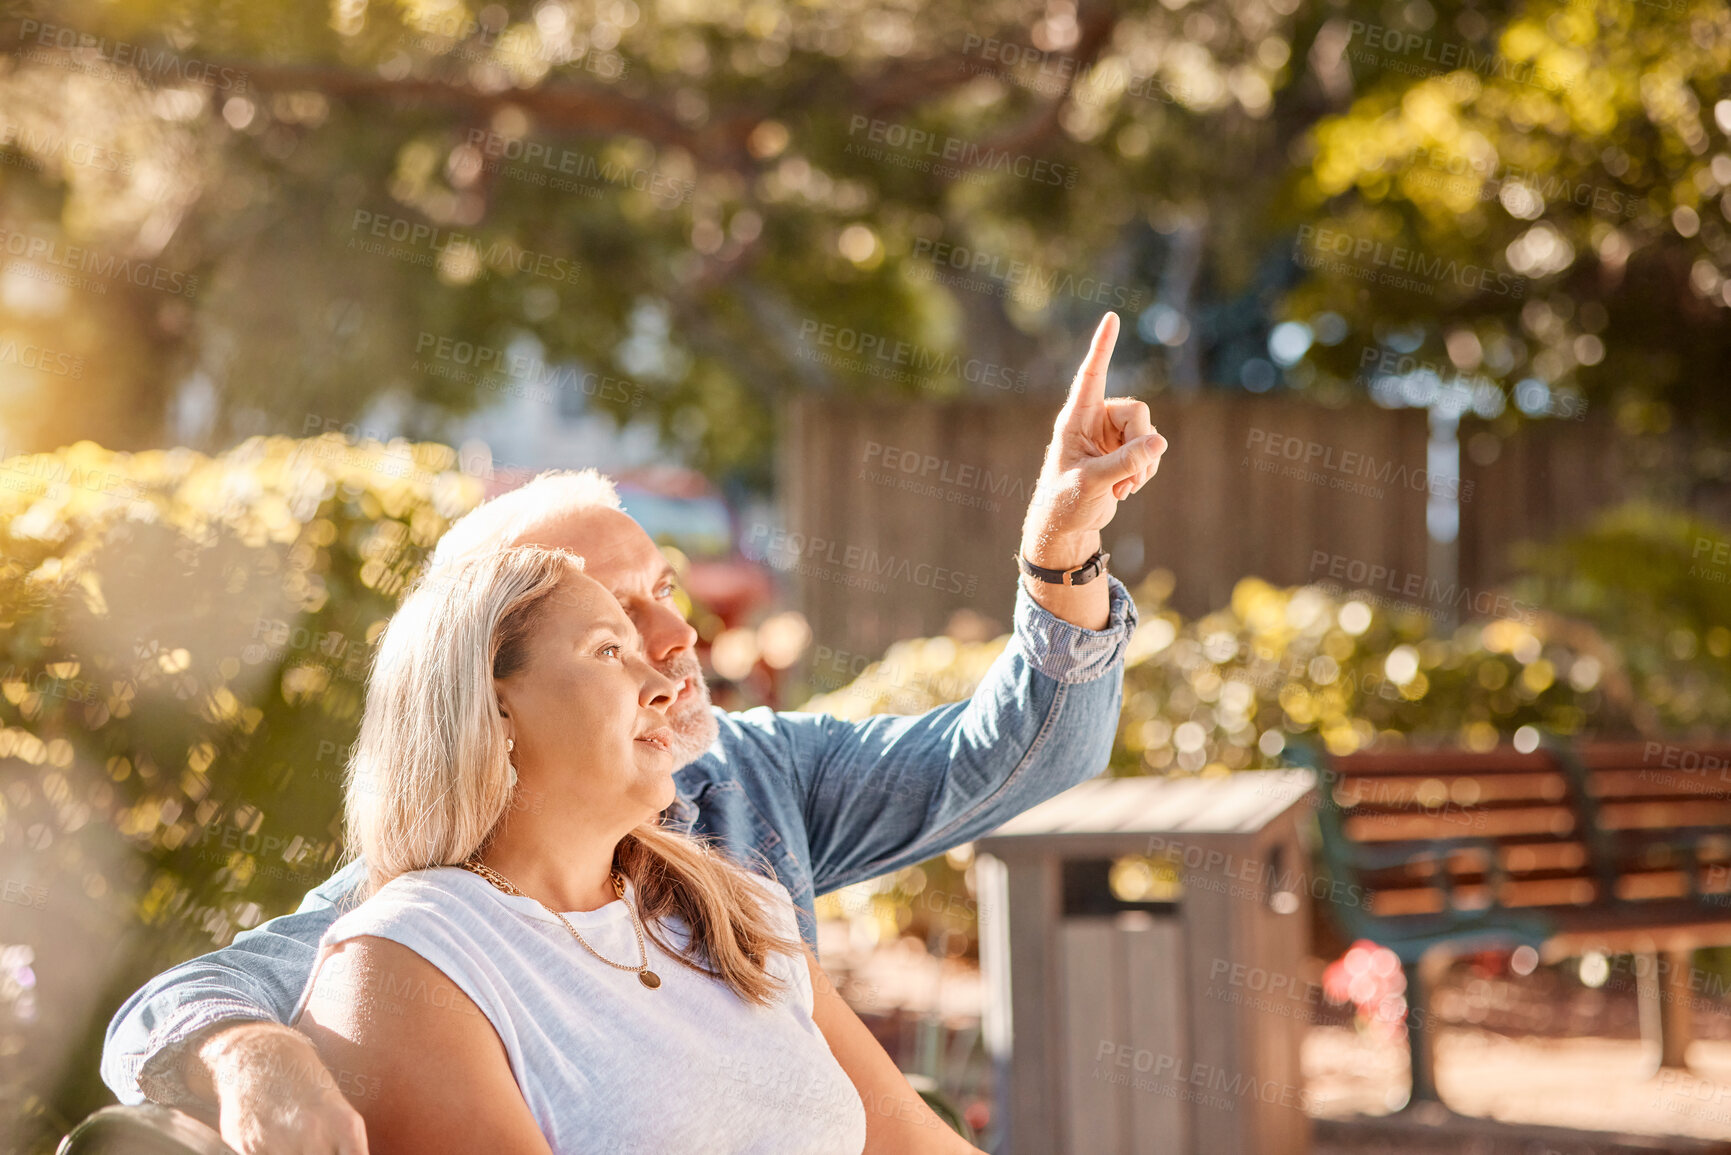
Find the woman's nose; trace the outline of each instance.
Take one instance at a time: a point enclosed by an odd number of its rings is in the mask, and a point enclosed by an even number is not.
[[[670,708],[679,689],[679,685],[658,670],[640,653],[636,658],[641,666],[640,704],[647,707],[663,710]]]

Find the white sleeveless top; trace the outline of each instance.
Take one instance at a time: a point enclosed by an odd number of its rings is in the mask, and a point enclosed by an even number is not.
[[[749,1005],[719,980],[696,972],[646,941],[651,967],[662,981],[658,990],[643,987],[636,972],[608,967],[587,952],[536,900],[506,894],[465,868],[441,867],[402,874],[334,923],[321,938],[320,950],[358,935],[374,935],[405,945],[439,969],[477,1005],[503,1042],[515,1081],[554,1155],[659,1155],[679,1151],[736,1155],[860,1155],[866,1138],[862,1100],[812,1019],[813,993],[804,956],[772,955],[768,970],[788,984],[774,1007]],[[626,903],[616,900],[592,912],[565,912],[565,917],[594,948],[613,961],[635,963],[641,958]],[[790,895],[779,882],[754,875],[779,931],[796,941],[800,938]],[[670,943],[684,945],[689,928],[671,917],[661,925]],[[313,989],[310,978],[291,1022],[297,1021]]]

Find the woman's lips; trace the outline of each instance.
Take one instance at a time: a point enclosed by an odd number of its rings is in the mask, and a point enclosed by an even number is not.
[[[670,728],[662,727],[637,737],[636,741],[649,745],[671,755],[674,735]]]

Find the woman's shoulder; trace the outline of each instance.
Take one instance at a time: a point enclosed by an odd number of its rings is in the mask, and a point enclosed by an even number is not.
[[[742,868],[740,872],[749,880],[758,901],[778,924],[784,921],[791,921],[796,918],[792,896],[787,887],[775,876],[762,874],[748,868]]]
[[[440,866],[407,872],[394,878],[337,919],[327,931],[326,940],[366,933],[405,923],[470,922],[469,916],[482,909],[487,897],[488,883],[461,867]]]

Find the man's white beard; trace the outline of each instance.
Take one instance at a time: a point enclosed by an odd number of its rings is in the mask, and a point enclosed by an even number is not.
[[[661,669],[664,675],[676,681],[689,678],[697,693],[686,704],[668,712],[667,723],[675,735],[671,750],[677,768],[681,768],[694,761],[710,748],[717,740],[719,728],[713,713],[708,689],[703,679],[701,666],[695,654],[687,651],[682,658]]]

